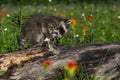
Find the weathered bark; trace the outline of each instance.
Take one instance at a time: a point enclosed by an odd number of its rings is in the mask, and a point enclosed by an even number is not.
[[[115,79],[119,80],[120,78],[120,42],[115,42],[117,43],[99,43],[83,44],[75,46],[72,46],[60,47],[60,54],[54,55],[53,55],[47,51],[39,53],[40,48],[33,48],[26,50],[8,54],[2,55],[0,55],[1,59],[0,60],[0,68],[7,71],[2,77],[1,75],[1,79],[18,80],[54,80],[55,77],[60,78],[59,76],[63,75],[64,71],[65,70],[59,69],[58,70],[58,66],[63,65],[64,65],[69,61],[75,61],[79,66],[81,69],[84,65],[84,69],[83,72],[87,74],[88,74],[89,77],[95,76],[99,78],[99,80],[103,80],[104,77],[107,77],[107,80],[115,80]],[[45,60],[49,60],[52,62],[52,66],[51,66],[49,71],[47,72],[44,70],[43,63]],[[6,62],[9,62],[7,67],[3,64],[7,63],[4,61],[8,59],[8,58],[11,59]],[[14,58],[9,58],[12,57]],[[2,66],[3,65],[5,66]]]

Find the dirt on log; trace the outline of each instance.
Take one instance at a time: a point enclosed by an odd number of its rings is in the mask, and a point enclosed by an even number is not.
[[[120,80],[120,42],[110,43],[111,42],[106,43],[96,43],[84,44],[72,46],[63,46],[59,47],[60,50],[60,54],[53,55],[52,52],[48,52],[47,50],[44,52],[40,52],[40,49],[42,48],[33,48],[25,50],[12,53],[2,54],[0,56],[0,69],[2,70],[6,70],[6,73],[0,77],[0,80],[54,80],[55,78],[59,78],[56,80],[61,80],[63,79],[59,76],[63,76],[65,71],[58,66],[63,66],[69,61],[75,61],[79,66],[79,68],[85,67],[84,68],[83,72],[89,76],[90,77],[96,76],[98,79],[99,80],[103,80],[104,77],[105,79],[105,75],[107,79],[105,80]],[[53,63],[52,64],[49,71],[45,72],[47,71],[44,70],[43,63],[45,60],[49,60]],[[85,78],[83,77],[81,80],[82,80]],[[77,74],[76,77],[77,79]]]

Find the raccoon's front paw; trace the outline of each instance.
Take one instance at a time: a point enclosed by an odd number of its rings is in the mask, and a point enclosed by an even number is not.
[[[59,49],[51,48],[48,50],[54,54],[59,54],[60,52],[60,50]]]
[[[51,48],[50,46],[49,51],[53,52],[55,50],[52,46]]]
[[[54,49],[53,53],[55,54],[59,54],[60,53],[60,49]]]

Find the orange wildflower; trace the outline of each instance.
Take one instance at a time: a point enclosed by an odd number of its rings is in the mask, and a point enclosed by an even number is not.
[[[62,13],[61,15],[62,17],[66,17],[66,14]]]
[[[86,26],[82,26],[82,31],[86,31]]]
[[[2,12],[1,16],[4,17],[7,15],[3,13]]]
[[[87,18],[88,19],[90,20],[94,17],[92,15],[88,15]]]
[[[74,19],[71,19],[71,24],[76,24],[77,20],[76,22],[76,19],[72,18]]]

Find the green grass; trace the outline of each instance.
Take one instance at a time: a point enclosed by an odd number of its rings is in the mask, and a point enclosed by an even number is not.
[[[119,7],[114,4],[110,5],[102,4],[93,5],[95,4],[85,4],[85,3],[81,5],[63,5],[45,6],[41,5],[37,6],[33,6],[29,5],[25,6],[22,6],[21,11],[22,11],[21,15],[23,19],[22,18],[22,23],[25,23],[24,18],[27,17],[27,18],[31,15],[36,13],[40,13],[51,14],[64,17],[70,19],[74,18],[75,20],[76,18],[77,22],[75,25],[71,25],[69,29],[69,31],[59,42],[60,44],[65,45],[69,45],[85,43],[98,42],[118,41],[120,40],[120,18],[117,17],[120,16],[120,12]],[[15,51],[19,50],[18,49],[18,40],[20,36],[20,23],[16,20],[15,16],[20,16],[19,10],[20,12],[20,7],[18,6],[5,6],[4,8],[0,8],[1,13],[0,14],[0,24],[1,22],[0,30],[0,53],[5,53]],[[92,20],[89,20],[85,17],[92,14],[93,17]],[[82,30],[82,26],[86,26],[86,30],[85,34],[87,35],[84,35],[84,31]],[[85,14],[84,15],[84,16],[81,15]],[[3,15],[4,14],[6,15]]]
[[[4,71],[0,70],[0,76],[4,74],[6,71]]]
[[[20,7],[18,6],[5,6],[4,8],[0,8],[0,25],[1,23],[0,30],[0,53],[3,54],[9,52],[17,51],[18,49],[18,43],[20,36],[20,32],[21,26],[20,28],[20,23],[18,20],[18,19],[20,15],[23,19],[22,20],[22,25],[25,21],[24,20],[25,17],[29,18],[29,16],[36,13],[40,13],[51,14],[64,17],[69,19],[73,19],[73,18],[77,20],[77,23],[74,25],[70,25],[69,31],[59,42],[60,44],[65,45],[71,45],[84,43],[99,42],[106,42],[111,41],[111,42],[120,40],[120,18],[117,17],[120,17],[120,10],[119,8],[120,6],[115,5],[97,4],[98,5],[90,4],[85,4],[85,3],[81,5],[63,5],[45,6],[41,5],[37,6],[30,6],[32,5],[22,6],[21,10],[22,12],[21,16],[20,14]],[[77,72],[79,73],[78,75],[79,80],[82,80],[82,76],[83,78],[86,74],[81,72],[84,72],[82,71]],[[85,17],[92,14],[93,17],[92,20],[89,20]],[[86,30],[85,33],[82,29],[83,26],[86,26]],[[86,76],[86,80],[98,80],[95,78],[88,79]],[[2,75],[4,72],[5,71],[0,71],[0,75]],[[57,78],[56,80],[58,80]],[[82,16],[83,15],[85,16]],[[85,34],[87,35],[84,35]]]

